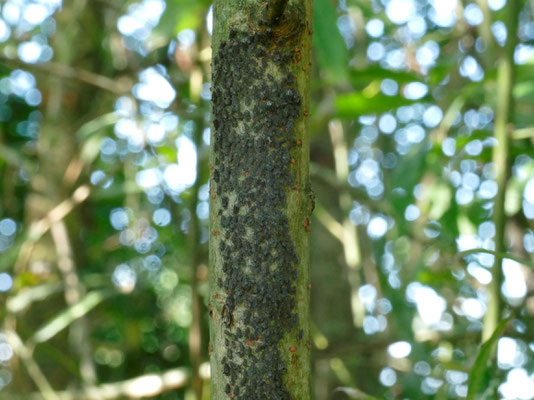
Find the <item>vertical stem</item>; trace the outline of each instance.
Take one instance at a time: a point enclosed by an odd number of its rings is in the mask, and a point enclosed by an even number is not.
[[[199,219],[197,213],[198,197],[203,175],[205,160],[201,158],[201,154],[203,123],[202,118],[197,118],[195,122],[193,137],[197,152],[197,178],[193,188],[190,203],[191,222],[189,236],[189,243],[191,275],[191,287],[192,319],[189,331],[189,350],[192,373],[192,385],[196,400],[202,400],[202,395],[203,383],[199,374],[199,370],[202,359],[202,304],[198,288],[198,268],[201,262],[200,229]]]
[[[56,251],[58,267],[62,276],[65,288],[64,293],[66,304],[70,306],[78,302],[84,296],[85,291],[79,279],[76,268],[73,251],[65,222],[62,220],[51,225],[51,233]],[[71,351],[78,354],[80,358],[80,374],[85,384],[94,384],[97,380],[96,370],[92,358],[91,343],[89,339],[88,321],[84,316],[71,325],[69,331],[69,338]]]
[[[514,53],[517,40],[517,33],[519,14],[519,0],[509,0],[507,4],[507,25],[508,32],[507,41],[498,62],[497,91],[496,96],[497,100],[495,116],[494,136],[498,142],[493,149],[493,161],[496,181],[498,185],[498,192],[495,200],[493,212],[493,220],[496,229],[495,244],[495,259],[492,272],[493,276],[489,288],[489,300],[483,326],[482,341],[486,341],[496,328],[501,317],[502,309],[501,289],[503,277],[502,272],[502,258],[501,254],[505,252],[505,229],[506,225],[505,204],[505,194],[507,181],[510,175],[509,146],[509,137],[513,122],[513,99],[512,94],[514,83]]]
[[[352,207],[352,199],[350,193],[343,191],[339,195],[339,204],[343,217],[342,224],[343,240],[341,241],[343,248],[345,262],[348,268],[347,274],[351,292],[351,307],[355,326],[359,327],[363,326],[364,309],[358,295],[358,291],[360,283],[361,254],[358,239],[358,233],[356,227],[350,220],[348,215]],[[339,120],[332,120],[329,124],[329,130],[333,148],[336,176],[339,182],[343,183],[347,182],[349,172],[349,168],[347,152],[342,122]]]
[[[483,14],[483,20],[481,24],[477,28],[479,35],[484,41],[486,48],[482,56],[484,61],[484,68],[488,70],[492,69],[495,61],[496,45],[494,37],[491,31],[492,17],[492,13],[487,0],[477,0],[477,3],[481,9]]]

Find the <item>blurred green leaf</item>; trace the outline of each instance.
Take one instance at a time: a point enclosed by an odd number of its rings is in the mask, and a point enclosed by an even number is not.
[[[451,188],[447,183],[443,182],[438,182],[429,188],[428,193],[429,204],[428,215],[431,220],[439,220],[451,206],[452,194],[453,194]]]
[[[519,65],[515,65],[514,68],[516,76],[516,82],[520,82],[525,81],[531,82],[532,80],[532,76],[534,76],[534,64],[532,63],[525,63],[527,64]]]
[[[441,225],[441,233],[440,237],[442,242],[445,246],[456,246],[456,239],[459,235],[458,218],[459,213],[459,209],[458,205],[456,201],[451,201],[449,207],[439,220],[439,222]]]
[[[437,271],[431,270],[427,268],[422,268],[417,275],[416,280],[421,283],[429,285],[434,287],[438,287],[444,285],[454,285],[457,281],[457,280],[452,273],[452,270],[441,270]]]
[[[428,83],[431,85],[436,85],[443,81],[456,67],[457,69],[457,64],[455,60],[448,62],[441,62],[435,66],[429,71],[428,76]]]
[[[481,140],[481,141],[493,135],[493,132],[489,130],[475,130],[468,135],[457,136],[456,140],[456,144],[458,149],[463,149],[466,145],[474,140]]]
[[[335,98],[335,104],[338,116],[344,118],[353,118],[362,115],[386,112],[399,107],[409,105],[414,103],[414,101],[406,99],[400,96],[389,96],[379,93],[371,97],[367,97],[360,93],[352,93],[339,95]]]
[[[172,163],[177,161],[177,154],[176,149],[171,148],[171,147],[162,146],[157,148],[156,147],[156,152],[164,158],[167,162]]]
[[[204,13],[210,3],[205,0],[167,0],[166,4],[166,8],[157,26],[155,27],[154,32],[167,37],[175,37],[182,29],[196,29],[200,24]]]
[[[399,224],[399,235],[406,233],[406,222],[404,215],[406,207],[414,202],[414,197],[413,188],[418,183],[425,172],[426,156],[428,152],[428,143],[426,140],[414,146],[408,153],[400,159],[393,172],[392,184],[394,185],[389,193],[389,200],[393,207]]]
[[[534,94],[534,82],[530,81],[526,81],[518,83],[517,83],[514,88],[514,96],[516,99],[525,100],[531,100]]]
[[[315,49],[320,67],[325,73],[326,79],[332,82],[341,82],[346,80],[347,75],[348,57],[346,45],[337,28],[337,17],[333,3],[328,0],[314,0],[314,6],[313,25],[314,35],[313,40]]]

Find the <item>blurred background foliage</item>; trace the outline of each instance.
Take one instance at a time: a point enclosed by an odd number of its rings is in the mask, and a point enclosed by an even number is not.
[[[311,167],[316,206],[311,237],[313,364],[313,391],[316,400],[356,398],[399,399],[534,399],[533,255],[534,249],[534,126],[534,2],[523,0],[315,0],[311,127]],[[0,0],[0,399],[121,399],[146,397],[197,400],[210,398],[207,330],[208,151],[210,130],[211,3],[205,0]],[[494,138],[496,106],[507,94],[497,81],[502,60],[515,65],[510,112],[505,122],[509,145],[504,147]],[[502,300],[499,325],[486,319],[492,289]],[[493,153],[504,148],[506,180],[498,184]],[[495,213],[497,193],[504,193],[504,218]],[[502,275],[494,264],[496,248],[503,257]],[[495,334],[481,347],[483,328]],[[503,246],[495,242],[504,228]]]

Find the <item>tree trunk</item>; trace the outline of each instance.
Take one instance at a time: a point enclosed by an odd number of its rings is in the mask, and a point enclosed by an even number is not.
[[[309,307],[308,238],[313,201],[309,181],[309,149],[307,131],[309,108],[309,82],[311,33],[311,1],[216,0],[214,4],[213,65],[213,126],[210,161],[210,304],[212,399],[283,399],[310,400],[310,350],[308,312]]]

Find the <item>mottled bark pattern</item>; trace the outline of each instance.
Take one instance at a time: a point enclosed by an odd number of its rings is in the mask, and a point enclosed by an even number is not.
[[[294,6],[276,27],[258,23],[245,29],[230,27],[225,40],[220,41],[213,62],[213,122],[211,174],[211,284],[212,345],[215,352],[212,356],[212,371],[216,384],[212,385],[212,399],[228,398],[245,400],[266,399],[309,399],[309,384],[305,376],[297,376],[303,383],[291,378],[289,370],[309,361],[307,305],[299,306],[299,302],[307,302],[308,295],[302,296],[303,277],[307,281],[307,255],[299,257],[304,250],[302,239],[295,242],[295,235],[306,235],[309,228],[310,201],[306,191],[308,187],[307,168],[300,168],[303,160],[302,135],[306,111],[294,71],[303,58],[298,42],[307,32],[303,16]]]

